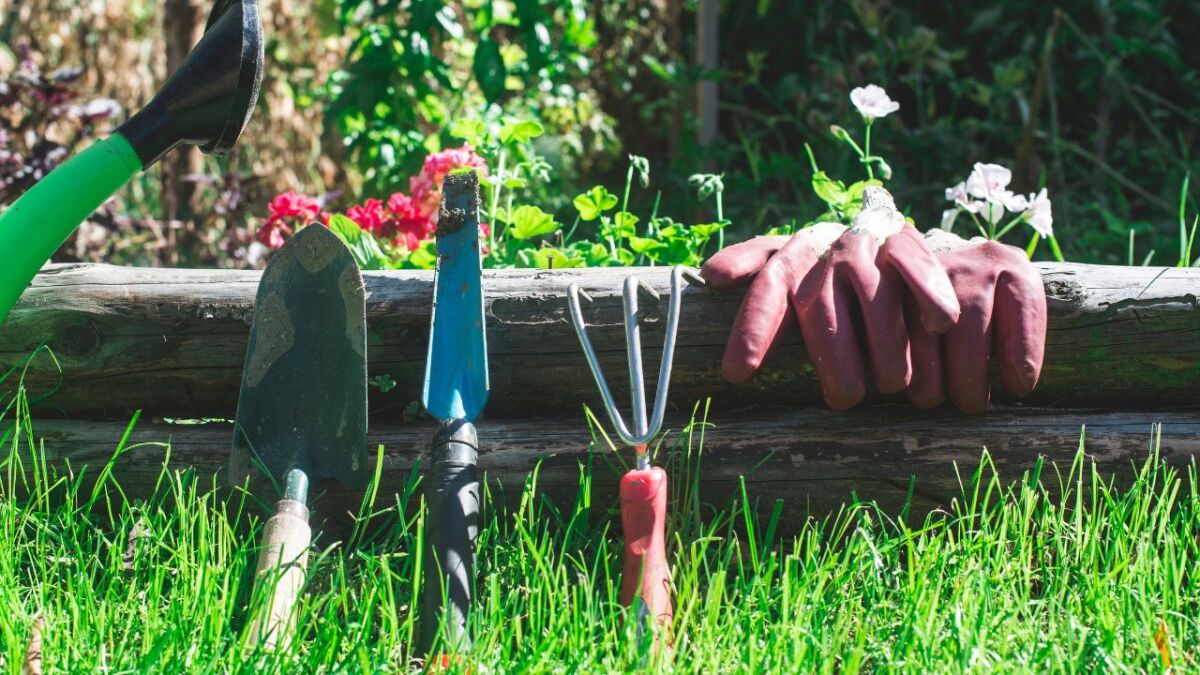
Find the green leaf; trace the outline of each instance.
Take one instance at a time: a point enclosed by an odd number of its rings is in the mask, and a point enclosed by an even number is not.
[[[846,188],[843,183],[829,178],[824,171],[818,171],[813,174],[812,185],[815,194],[832,208],[839,209],[845,206],[849,201]]]
[[[667,244],[656,240],[638,237],[631,237],[628,239],[630,248],[636,253],[640,255],[644,255],[656,250],[666,248]]]
[[[393,378],[388,374],[384,374],[375,376],[369,380],[369,384],[379,389],[381,393],[386,394],[395,388],[397,384]]]
[[[616,207],[619,201],[617,196],[610,193],[602,186],[594,186],[590,190],[575,197],[573,203],[583,221],[588,222],[593,221],[604,212]]]
[[[519,143],[527,143],[533,139],[544,135],[544,127],[538,122],[534,120],[526,120],[522,121],[510,120],[504,123],[500,129],[499,136],[501,142],[506,143],[512,142]]]
[[[330,219],[328,228],[344,242],[361,269],[366,270],[382,270],[388,268],[388,260],[374,236],[362,229],[359,225],[345,215],[335,214]]]
[[[436,243],[432,240],[423,241],[420,247],[409,255],[408,264],[417,269],[423,269],[430,270],[435,268],[437,259],[436,248]]]
[[[602,266],[608,263],[611,257],[609,249],[604,245],[597,243],[589,243],[584,242],[587,249],[583,253],[587,266]]]
[[[636,226],[639,221],[638,216],[626,211],[622,211],[615,214],[613,222],[614,228],[614,235],[624,238],[632,236],[636,234]]]
[[[680,237],[669,240],[664,248],[654,251],[650,257],[661,264],[684,264],[698,267],[702,261],[695,252],[695,247],[685,238]]]
[[[463,139],[468,143],[472,145],[480,145],[480,140],[485,138],[487,134],[486,124],[480,120],[462,118],[456,120],[451,124],[449,133],[453,137]]]
[[[695,225],[690,228],[690,232],[695,236],[703,241],[715,234],[726,227],[729,223],[710,223]]]
[[[518,266],[527,268],[550,269],[558,269],[584,267],[586,263],[581,259],[574,257],[559,249],[550,247],[535,249],[529,248],[518,251]]]
[[[849,186],[846,190],[847,198],[851,201],[861,202],[865,188],[869,186],[877,186],[882,188],[883,184],[879,179],[866,180],[859,181]]]
[[[499,46],[495,41],[485,38],[478,42],[472,69],[474,77],[488,102],[497,102],[505,95],[507,72]]]
[[[544,212],[539,207],[528,205],[523,205],[514,209],[511,214],[511,219],[507,233],[516,240],[526,240],[538,236],[550,233],[558,229],[559,225],[554,219],[552,215]]]

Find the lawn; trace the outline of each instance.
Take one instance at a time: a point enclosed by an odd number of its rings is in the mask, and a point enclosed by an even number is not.
[[[535,475],[526,482],[518,509],[488,509],[479,541],[480,572],[473,650],[449,669],[465,672],[618,672],[640,667],[687,672],[1056,671],[1192,669],[1198,661],[1200,585],[1192,573],[1200,527],[1200,490],[1194,465],[1182,473],[1159,463],[1152,438],[1146,462],[1121,487],[1094,469],[1082,449],[1072,467],[1043,466],[1020,476],[997,476],[986,457],[976,473],[962,476],[962,493],[946,509],[917,519],[848,500],[841,512],[803,523],[781,523],[774,507],[741,499],[715,508],[692,489],[707,424],[682,432],[676,452],[687,453],[689,470],[675,472],[671,527],[676,619],[668,636],[640,640],[617,600],[621,544],[615,499],[593,498],[590,468],[582,467],[574,507],[562,509],[539,497]],[[6,457],[0,496],[0,665],[19,673],[37,623],[45,672],[396,672],[422,668],[414,650],[423,530],[417,474],[402,495],[369,493],[356,529],[344,543],[318,536],[298,620],[301,632],[290,652],[264,652],[247,645],[247,616],[261,599],[250,592],[263,504],[241,492],[224,491],[211,477],[164,470],[153,499],[127,499],[106,467],[50,467],[19,391],[4,415]],[[609,452],[600,438],[597,457]]]

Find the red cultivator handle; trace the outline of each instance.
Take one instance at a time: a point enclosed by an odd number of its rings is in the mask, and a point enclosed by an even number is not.
[[[665,554],[665,525],[668,489],[666,472],[660,467],[632,470],[625,474],[620,485],[621,511],[625,543],[621,593],[620,600],[625,606],[636,607],[639,626],[644,626],[651,617],[663,627],[669,625],[673,616],[673,607],[671,602],[669,568]]]

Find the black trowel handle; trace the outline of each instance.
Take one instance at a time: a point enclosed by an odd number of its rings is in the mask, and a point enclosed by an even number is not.
[[[422,630],[422,648],[429,653],[440,635],[445,638],[442,650],[448,652],[463,651],[471,645],[465,625],[474,582],[475,547],[480,517],[480,497],[476,466],[478,450],[477,434],[474,425],[464,419],[444,421],[435,435],[425,493],[429,508],[425,537]]]

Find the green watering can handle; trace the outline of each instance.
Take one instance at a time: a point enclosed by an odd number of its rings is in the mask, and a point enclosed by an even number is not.
[[[118,133],[106,139],[98,141],[45,176],[0,215],[0,324],[42,266],[83,221],[142,169],[142,162],[130,144]]]

